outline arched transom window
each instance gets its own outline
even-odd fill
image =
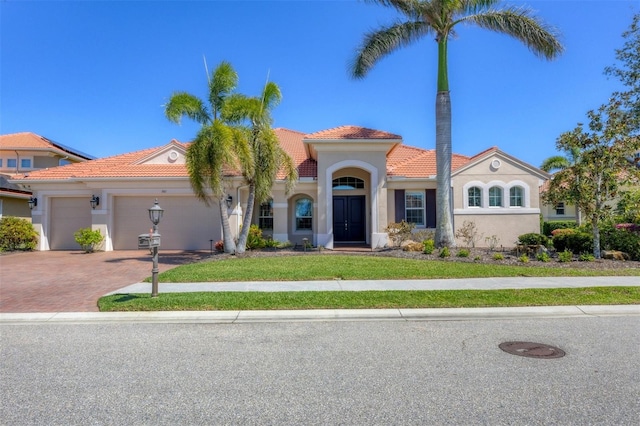
[[[339,178],[333,179],[332,184],[332,188],[335,190],[345,190],[364,189],[364,180],[354,177],[341,177]]]

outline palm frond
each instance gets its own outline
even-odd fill
[[[365,3],[369,3],[378,4],[387,7],[391,7],[395,9],[404,15],[410,18],[417,18],[420,14],[419,12],[423,4],[428,2],[421,1],[415,0],[364,0]]]
[[[211,202],[209,190],[216,200],[224,193],[223,180],[224,167],[234,163],[233,148],[233,133],[231,129],[217,119],[213,124],[202,127],[193,142],[186,151],[186,163],[191,185],[196,196],[208,206]]]
[[[571,165],[570,161],[566,157],[560,156],[553,156],[544,160],[540,167],[540,169],[546,172],[550,172],[554,170],[563,170]]]
[[[398,49],[409,45],[433,31],[429,25],[421,21],[412,21],[408,22],[399,22],[388,27],[382,27],[375,31],[366,34],[362,45],[357,51],[354,59],[350,65],[351,74],[356,78],[363,78],[374,65],[382,58]]]
[[[180,124],[181,118],[185,116],[201,124],[204,124],[210,121],[210,116],[203,102],[195,96],[185,92],[174,92],[165,106],[165,114],[166,118],[175,123]]]
[[[215,69],[209,82],[209,100],[211,104],[214,119],[217,117],[223,106],[226,97],[234,91],[238,83],[238,76],[231,64],[223,60]]]
[[[473,23],[482,28],[508,35],[517,39],[524,43],[535,55],[550,60],[560,55],[565,50],[559,40],[559,34],[558,30],[536,18],[529,9],[520,7],[509,7],[499,10],[490,10],[462,17],[456,22]]]

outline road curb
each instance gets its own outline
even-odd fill
[[[617,316],[640,316],[640,305],[581,305],[575,306],[500,308],[445,308],[423,309],[351,309],[254,311],[168,311],[146,312],[71,312],[49,313],[0,313],[0,325],[37,324],[47,323],[54,324],[72,323],[79,324],[102,323],[203,323],[226,324],[261,322],[338,321],[378,321],[383,320],[406,321],[455,321],[509,319],[594,317]]]

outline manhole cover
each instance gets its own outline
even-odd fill
[[[552,358],[559,358],[565,356],[565,352],[557,347],[539,343],[527,342],[504,342],[499,345],[500,349],[508,353],[526,357],[551,359]]]

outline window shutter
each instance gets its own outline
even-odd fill
[[[394,191],[395,195],[395,222],[398,223],[405,219],[405,190],[399,190],[397,189]]]
[[[425,200],[426,204],[426,228],[436,228],[436,189],[426,189],[426,196]]]

